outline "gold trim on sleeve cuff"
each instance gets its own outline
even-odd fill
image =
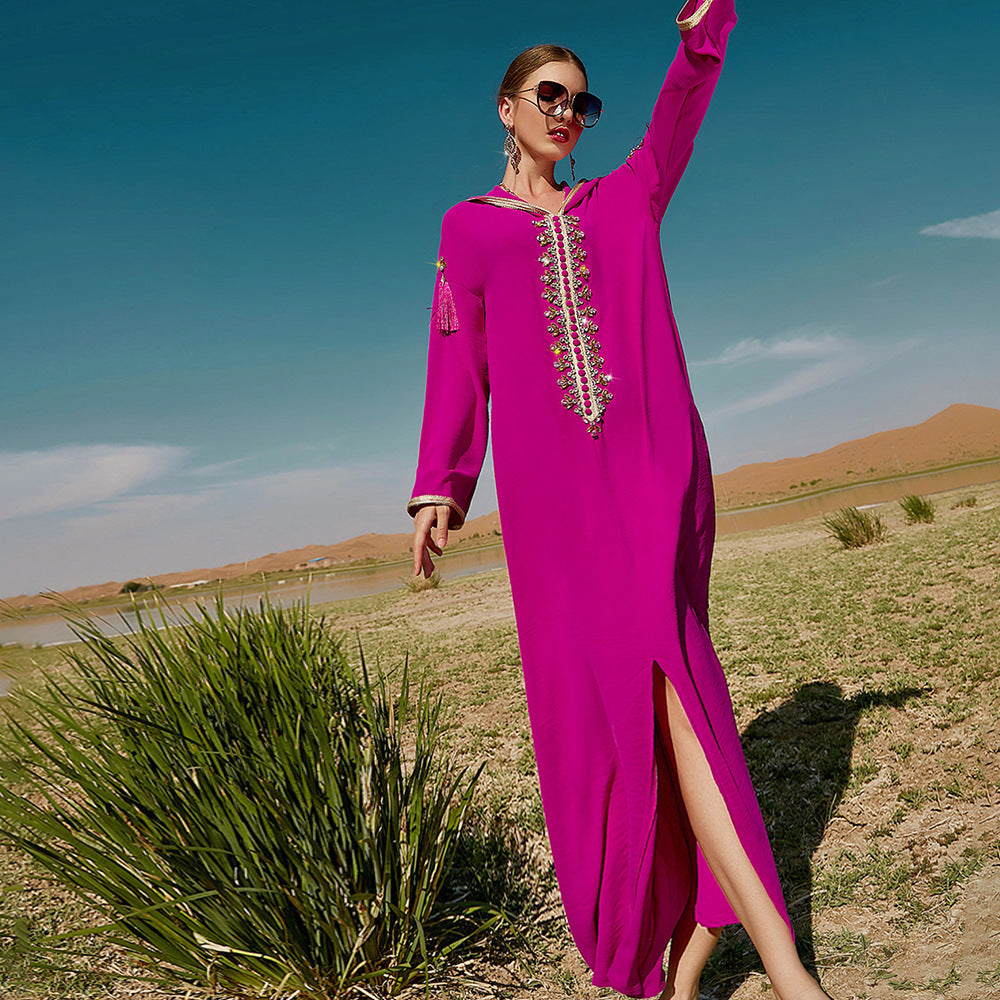
[[[696,26],[702,21],[712,4],[713,0],[705,0],[688,18],[681,20],[678,15],[677,22],[678,26],[681,31],[686,31]]]
[[[411,517],[415,516],[415,512],[420,506],[429,505],[446,505],[453,509],[460,516],[460,524],[454,527],[457,529],[463,525],[466,519],[466,513],[457,503],[453,498],[447,496],[437,495],[420,495],[412,498],[408,501],[407,508],[407,512]]]

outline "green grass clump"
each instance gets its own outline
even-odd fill
[[[929,523],[934,521],[935,509],[931,501],[913,494],[907,494],[898,501],[903,511],[907,523]]]
[[[435,567],[430,576],[426,577],[422,575],[418,576],[413,574],[408,575],[402,578],[405,587],[411,592],[421,592],[432,589],[436,589],[440,587],[441,579],[439,568]]]
[[[952,504],[952,509],[976,507],[977,499],[975,495],[971,495],[960,499]]]
[[[844,507],[832,514],[823,517],[823,523],[830,535],[840,542],[844,548],[857,548],[874,542],[883,541],[887,536],[887,532],[879,517],[870,511],[851,507]]]
[[[225,610],[220,599],[212,611],[199,606],[179,627],[157,629],[147,618],[132,636],[108,638],[80,613],[72,621],[82,644],[65,653],[76,676],[49,677],[41,690],[12,698],[3,756],[19,764],[0,791],[0,833],[52,877],[107,916],[106,940],[129,951],[161,981],[182,981],[233,992],[324,999],[364,992],[392,993],[441,973],[446,963],[486,949],[492,930],[504,924],[504,887],[522,883],[517,844],[471,802],[480,771],[457,767],[441,745],[441,697],[411,687],[405,664],[390,680],[351,666],[334,635],[304,607]]]

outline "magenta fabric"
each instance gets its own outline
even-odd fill
[[[685,167],[719,75],[729,32],[736,21],[733,0],[714,0],[701,22],[684,31],[641,144],[612,173],[578,184],[557,219],[498,188],[453,206],[444,216],[431,322],[426,396],[416,479],[409,509],[448,498],[453,528],[463,523],[480,472],[491,425],[496,484],[546,824],[569,927],[597,986],[609,986],[628,996],[653,997],[664,988],[663,953],[690,898],[697,921],[712,927],[738,921],[687,830],[657,730],[652,693],[657,670],[670,677],[698,737],[748,856],[782,917],[788,918],[770,846],[741,748],[726,681],[709,636],[708,584],[715,525],[710,461],[670,303],[660,246],[660,221]],[[678,20],[702,6],[691,1]]]

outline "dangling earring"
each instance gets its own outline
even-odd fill
[[[575,184],[575,160],[570,152],[571,172],[572,179]]]
[[[518,173],[518,167],[521,157],[521,152],[515,141],[513,129],[509,126],[505,126],[507,134],[504,146],[504,151],[510,161],[515,173]]]

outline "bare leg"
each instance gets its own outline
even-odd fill
[[[693,894],[687,908],[682,915],[671,939],[666,977],[666,985],[658,1000],[698,1000],[700,979],[705,966],[721,935],[721,928],[708,928],[697,923],[694,918],[694,899]],[[667,777],[673,787],[674,796],[683,803],[674,751],[670,738],[659,739],[667,764]],[[657,716],[665,716],[664,689],[660,686],[655,690]],[[666,733],[666,727],[660,724],[660,737]],[[693,857],[694,843],[689,841]]]
[[[707,928],[695,922],[690,907],[681,919],[671,941],[666,979],[666,986],[658,1000],[698,1000],[701,973],[719,939],[721,928]]]
[[[655,700],[661,730],[669,733],[680,790],[691,828],[715,877],[758,952],[779,1000],[825,1000],[827,995],[802,965],[787,926],[771,900],[744,851],[700,743],[684,711],[674,687],[664,674],[664,696]]]

